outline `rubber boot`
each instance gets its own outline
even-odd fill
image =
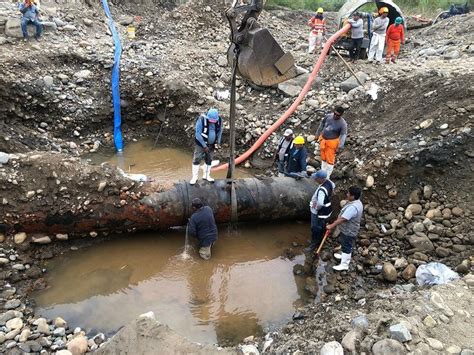
[[[348,270],[351,259],[351,254],[342,253],[341,258],[341,262],[339,265],[335,266],[333,266],[333,269],[337,271],[341,271]]]
[[[321,161],[321,170],[326,171],[327,173],[327,168],[328,164],[324,161]]]
[[[326,170],[325,170],[327,174],[327,178],[329,179],[333,171],[334,167],[335,166],[327,163],[326,162],[327,166]]]
[[[340,253],[334,253],[333,255],[335,259],[340,260],[341,260],[342,256],[342,254]]]
[[[209,182],[213,183],[215,180],[211,177],[210,173],[211,175],[211,170],[212,166],[211,165],[207,165],[206,167],[204,179],[208,181]]]
[[[198,179],[199,171],[200,166],[198,165],[194,165],[193,163],[192,168],[192,179],[190,181],[190,185],[195,185]]]
[[[396,64],[396,56],[394,56],[393,58],[392,56],[391,62],[394,64]]]

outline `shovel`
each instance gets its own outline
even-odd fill
[[[326,232],[325,233],[322,241],[316,252],[316,255],[319,256],[321,250],[326,240],[329,236],[331,232],[330,230],[326,230]]]

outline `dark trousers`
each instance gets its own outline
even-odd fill
[[[196,144],[193,157],[193,165],[200,165],[201,161],[204,160],[206,164],[207,165],[211,165],[213,159],[214,145],[208,145],[209,149],[207,153],[203,150],[205,149],[200,146]]]
[[[352,253],[352,251],[354,244],[355,244],[356,236],[349,236],[342,233],[341,232],[340,237],[341,249],[343,253],[348,254]]]
[[[311,213],[311,233],[312,235],[310,247],[313,249],[315,249],[319,247],[323,239],[326,230],[327,220],[328,219],[324,219],[318,218],[317,214]]]
[[[358,38],[360,39],[352,39],[352,41],[351,46],[349,51],[350,57],[352,60],[356,60],[359,59],[360,52],[363,41],[363,38]]]
[[[22,33],[24,38],[28,38],[28,34],[27,29],[28,24],[32,24],[34,25],[36,29],[36,33],[35,37],[38,38],[41,36],[42,30],[42,23],[38,20],[37,19],[33,20],[28,18],[23,17],[21,20],[21,25]]]

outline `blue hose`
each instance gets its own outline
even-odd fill
[[[108,5],[107,0],[102,0],[103,7],[106,15],[109,21],[109,27],[113,37],[115,50],[114,53],[114,63],[112,69],[111,83],[114,114],[114,142],[116,150],[120,153],[123,149],[123,138],[121,128],[121,118],[120,95],[120,59],[122,51],[121,40],[116,30],[114,22]]]

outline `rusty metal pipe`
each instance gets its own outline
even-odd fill
[[[152,193],[141,200],[118,208],[118,201],[111,201],[101,204],[92,212],[78,215],[66,214],[53,214],[45,215],[41,213],[28,214],[15,229],[35,233],[60,233],[81,234],[102,231],[112,232],[136,230],[162,230],[171,227],[185,225],[192,213],[191,204],[192,199],[198,197],[213,209],[217,223],[225,223],[231,221],[231,201],[230,196],[231,180],[216,180],[214,184],[203,182],[193,186],[184,181],[175,183],[164,191]],[[267,221],[287,219],[308,219],[310,211],[308,205],[316,186],[315,182],[309,179],[296,180],[292,178],[266,178],[262,179],[250,178],[235,180],[235,187],[237,199],[237,212],[239,221]]]

